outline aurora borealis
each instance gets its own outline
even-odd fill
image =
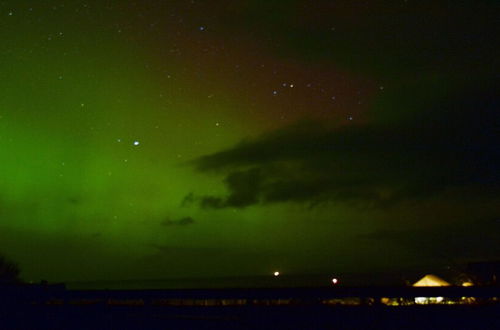
[[[0,253],[19,263],[23,279],[59,281],[267,275],[278,269],[284,274],[305,274],[438,269],[471,261],[496,259],[500,256],[499,145],[498,77],[499,67],[499,4],[495,1],[368,1],[356,5],[351,1],[154,1],[0,0]]]

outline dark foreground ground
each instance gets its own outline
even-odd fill
[[[66,290],[65,286],[31,285],[0,287],[0,329],[198,329],[481,329],[500,329],[500,287],[440,287],[436,288],[384,287],[287,288],[144,290]],[[392,296],[403,304],[414,301],[415,297],[448,297],[443,301],[455,304],[386,306],[381,302]]]
[[[323,305],[305,306],[136,306],[117,306],[95,305],[86,306],[56,305],[43,305],[39,306],[25,306],[23,309],[4,307],[0,314],[0,329],[447,329],[500,329],[500,305],[478,306],[454,306],[448,305],[387,307],[389,306],[327,306]]]

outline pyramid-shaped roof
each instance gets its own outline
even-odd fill
[[[451,284],[442,279],[435,275],[429,274],[428,274],[412,285],[415,287],[426,287],[445,286],[450,286]]]

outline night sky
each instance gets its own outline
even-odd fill
[[[266,1],[157,1],[7,0],[0,3],[0,253],[20,264],[22,279],[60,281],[270,275],[277,269],[284,274],[331,274],[347,272],[396,272],[409,269],[427,271],[461,266],[471,261],[494,260],[500,258],[500,157],[499,138],[500,4],[496,1],[325,1],[270,0]]]

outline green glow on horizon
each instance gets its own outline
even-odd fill
[[[492,19],[478,20],[470,36],[455,33],[470,28],[459,19],[478,4],[454,8],[457,13],[444,23],[438,14],[427,16],[429,26],[418,25],[427,9],[413,3],[416,9],[394,8],[390,15],[377,6],[375,16],[341,1],[331,8],[321,1],[316,7],[301,8],[301,2],[272,1],[265,4],[255,0],[228,6],[213,3],[174,1],[167,2],[79,1],[18,2],[9,0],[0,4],[0,249],[1,253],[20,263],[23,279],[77,280],[271,274],[276,269],[285,274],[368,271],[441,265],[449,261],[431,252],[445,244],[436,240],[452,225],[467,239],[466,233],[483,233],[476,221],[483,222],[486,234],[498,232],[496,198],[488,194],[490,187],[482,181],[430,189],[416,185],[422,177],[440,179],[447,173],[430,167],[407,168],[406,148],[381,148],[374,133],[381,127],[406,127],[424,117],[431,122],[449,107],[460,114],[459,104],[478,99],[469,86],[483,86],[487,92],[493,80],[491,70],[498,62],[488,44],[473,36],[488,32]],[[465,252],[455,245],[446,252],[460,259],[489,257],[499,250],[491,249],[487,237],[474,252]],[[231,179],[243,181],[242,194],[254,202],[230,205]],[[245,171],[256,169],[263,186],[257,193],[251,191],[253,180]],[[321,190],[325,172],[344,190]],[[206,170],[197,168],[203,155],[214,157],[216,165]],[[399,168],[384,167],[386,158],[404,164]],[[403,197],[390,199],[408,187],[416,189]],[[323,134],[344,141],[346,146],[323,139]],[[441,13],[441,4],[432,4],[432,12]],[[389,203],[380,207],[375,199],[380,197]],[[319,137],[310,144],[308,137],[317,133]],[[202,206],[204,196],[213,206]],[[428,164],[440,164],[436,155]],[[422,188],[427,199],[417,194]],[[248,157],[241,150],[255,152]]]

